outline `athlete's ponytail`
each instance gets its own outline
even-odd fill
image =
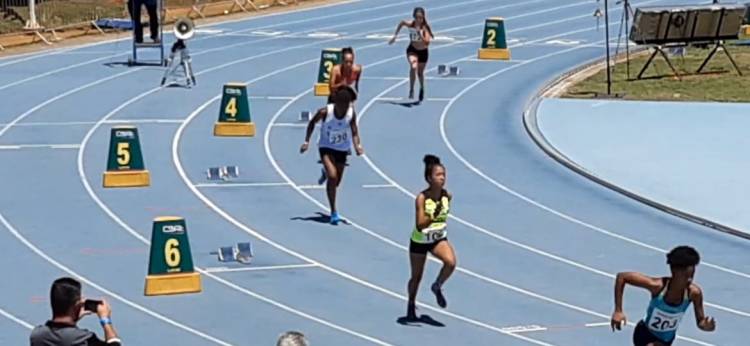
[[[430,177],[435,166],[442,166],[440,159],[436,156],[434,155],[428,154],[424,156],[423,161],[425,165],[425,178],[428,183],[430,182]]]
[[[415,7],[413,11],[413,17],[416,18],[417,13],[421,13],[423,16],[424,22],[424,26],[427,30],[430,36],[434,39],[434,35],[428,22],[426,17],[426,13],[423,7]]]

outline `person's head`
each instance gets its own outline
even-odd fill
[[[305,337],[302,333],[294,331],[288,331],[280,336],[277,342],[277,346],[308,346],[309,344]]]
[[[430,36],[434,37],[430,26],[427,21],[425,9],[422,7],[415,7],[413,11],[413,16],[414,22],[416,26],[422,26],[426,28]]]
[[[440,159],[436,156],[428,154],[424,157],[423,161],[425,165],[425,170],[424,175],[425,179],[430,186],[431,187],[438,187],[442,188],[445,184],[446,177],[446,173],[445,168],[440,161]]]
[[[354,52],[352,47],[347,47],[342,49],[342,67],[346,70],[350,70],[353,68],[354,62]]]
[[[413,18],[417,24],[423,25],[426,21],[426,15],[425,11],[423,7],[415,7],[413,10]]]
[[[51,287],[50,294],[50,300],[53,313],[53,318],[65,317],[69,317],[76,321],[79,319],[83,301],[81,293],[81,285],[77,280],[67,277],[63,277],[54,281]]]
[[[667,255],[667,263],[670,267],[672,273],[672,277],[680,280],[684,280],[688,282],[692,281],[696,267],[700,261],[700,255],[694,248],[687,246],[678,246],[670,251]]]
[[[347,111],[349,107],[352,102],[356,101],[356,92],[352,88],[348,86],[344,86],[336,90],[332,96],[332,100],[334,104],[335,109],[337,114],[343,114]]]

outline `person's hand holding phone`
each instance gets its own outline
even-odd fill
[[[106,300],[95,301],[91,300],[89,307],[95,308],[94,309],[99,318],[100,323],[104,331],[105,335],[105,339],[109,342],[115,340],[117,345],[121,345],[116,332],[112,324],[111,317],[111,308],[109,304]]]
[[[103,302],[99,300],[87,299],[84,302],[84,311],[92,313],[96,313],[97,311],[98,306]]]
[[[80,320],[82,318],[88,315],[90,315],[96,313],[96,307],[99,303],[99,301],[88,299],[82,301],[82,302],[78,319]]]
[[[102,300],[97,306],[96,312],[100,319],[103,318],[107,318],[111,317],[111,308],[107,301],[106,300]]]

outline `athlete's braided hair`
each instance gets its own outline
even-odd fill
[[[424,20],[424,25],[428,32],[431,37],[434,38],[434,35],[428,22],[426,17],[426,13],[424,8],[422,7],[415,7],[413,11],[413,17],[415,18],[418,13],[422,13]]]

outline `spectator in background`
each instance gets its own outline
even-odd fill
[[[309,344],[305,337],[302,333],[294,331],[290,331],[281,335],[277,342],[276,346],[309,346]]]
[[[133,19],[135,36],[136,43],[143,43],[143,29],[141,21],[141,8],[144,4],[148,12],[150,27],[150,36],[154,43],[159,43],[160,39],[159,34],[159,23],[157,11],[157,0],[128,0],[128,10],[132,19]]]
[[[30,346],[120,346],[121,344],[111,323],[111,309],[107,301],[85,301],[81,294],[81,284],[73,278],[61,278],[54,281],[51,287],[50,296],[53,318],[44,324],[35,328],[31,333]],[[94,313],[98,315],[105,334],[105,341],[101,341],[94,332],[78,328],[77,323],[82,317]]]

